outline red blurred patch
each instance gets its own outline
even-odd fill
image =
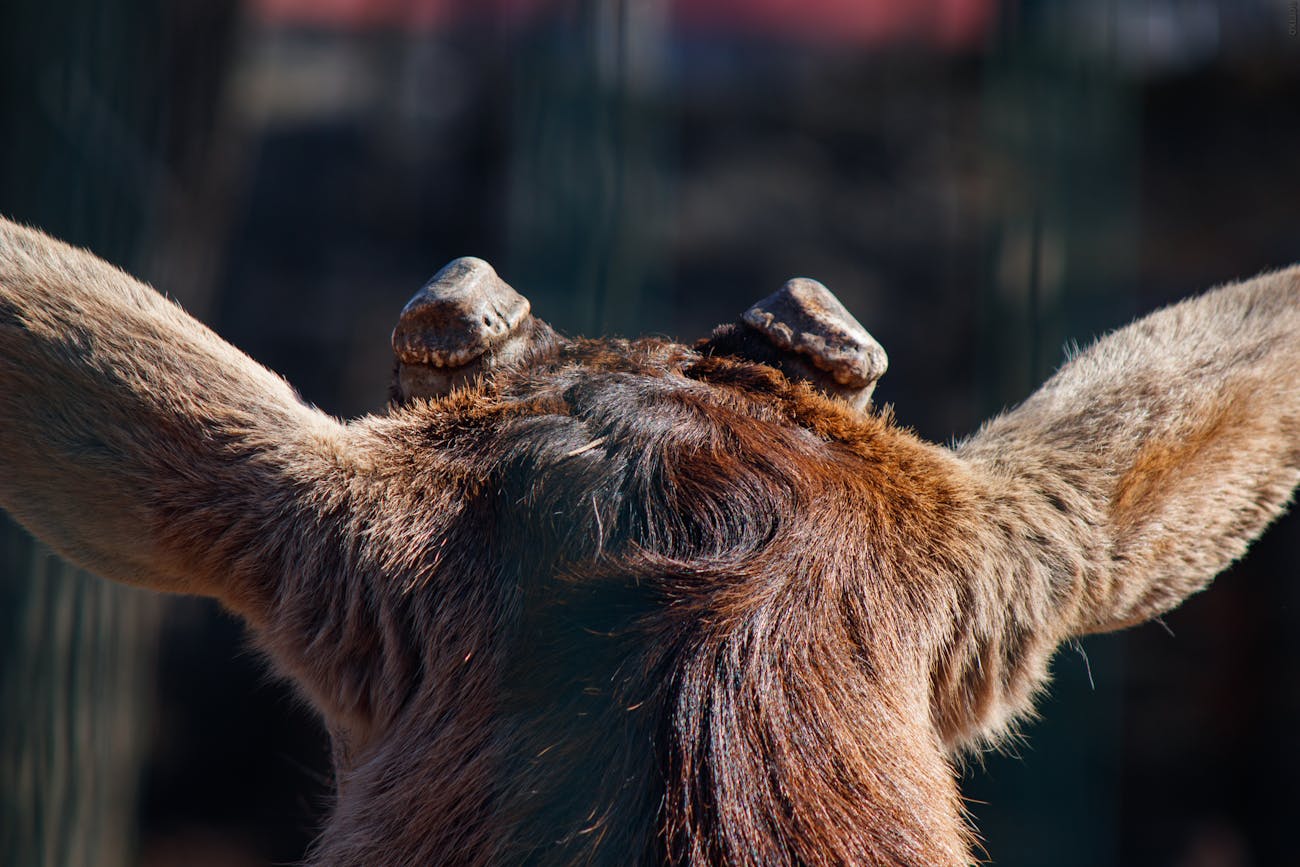
[[[922,42],[953,49],[975,47],[981,44],[993,20],[997,0],[934,0],[905,3],[894,0],[663,0],[669,4],[675,26],[687,31],[701,31],[723,35],[748,35],[781,40],[876,45],[898,42]],[[255,19],[268,26],[312,26],[345,30],[363,29],[436,30],[473,19],[514,27],[566,8],[560,0],[253,0],[251,7]]]

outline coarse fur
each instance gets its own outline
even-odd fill
[[[692,347],[661,341],[538,339],[521,360],[443,398],[395,404],[387,414],[342,424],[301,403],[290,388],[150,289],[92,256],[6,221],[0,235],[0,505],[71,560],[108,578],[162,590],[214,596],[244,617],[267,656],[318,708],[333,738],[338,800],[312,854],[311,864],[970,864],[972,844],[950,763],[963,748],[1000,739],[1046,682],[1048,657],[1063,640],[1152,618],[1210,582],[1283,509],[1300,477],[1300,268],[1276,272],[1169,307],[1107,337],[1077,356],[1031,398],[952,449],[922,442],[883,413],[862,413],[786,377],[730,331]]]

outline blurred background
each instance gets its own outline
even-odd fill
[[[446,260],[468,253],[488,258],[544,318],[568,333],[701,337],[795,274],[826,282],[890,352],[892,364],[876,395],[923,436],[948,442],[1025,395],[1063,360],[1063,350],[1182,295],[1300,259],[1300,41],[1291,0],[597,0],[5,0],[0,19],[0,211],[90,249],[152,282],[334,415],[382,411],[390,365],[389,334],[402,303]],[[329,802],[327,744],[314,715],[248,651],[240,624],[204,601],[158,598],[96,581],[66,566],[7,521],[0,528],[0,863],[8,865],[271,865],[300,859]],[[1159,624],[1090,639],[1057,655],[1055,687],[1021,742],[970,762],[962,773],[970,810],[994,864],[1231,866],[1295,864],[1293,825],[1300,794],[1300,515],[1279,522],[1243,564]]]

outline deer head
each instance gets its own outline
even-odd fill
[[[1079,354],[1031,398],[951,449],[923,442],[869,405],[885,352],[820,283],[796,279],[699,343],[571,339],[555,334],[485,262],[465,258],[446,267],[405,307],[395,331],[394,401],[387,414],[340,423],[301,403],[288,386],[128,275],[33,231],[2,223],[0,252],[0,504],[72,560],[107,577],[168,591],[213,595],[244,617],[276,669],[294,680],[321,713],[334,739],[338,800],[313,856],[316,864],[543,862],[970,864],[970,844],[950,761],[962,748],[1002,737],[1046,682],[1050,653],[1071,636],[1119,628],[1159,614],[1207,583],[1286,505],[1300,474],[1300,268],[1223,288],[1149,316]]]

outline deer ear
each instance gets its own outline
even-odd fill
[[[315,574],[303,558],[329,556],[326,526],[351,513],[348,481],[373,459],[358,433],[304,404],[284,381],[239,352],[156,292],[100,260],[37,232],[0,219],[0,506],[74,563],[109,578],[162,590],[214,596],[257,622],[283,601],[286,575]]]
[[[1289,502],[1300,480],[1300,276],[1299,266],[1221,288],[1163,309],[1106,336],[1074,357],[1020,406],[986,423],[978,433],[956,447],[950,479],[966,478],[971,506],[944,507],[954,526],[946,562],[959,563],[961,609],[952,640],[934,670],[937,714],[950,741],[998,731],[1012,713],[1027,709],[1034,688],[1047,677],[1047,658],[1062,639],[1132,626],[1173,608],[1227,567]]]
[[[396,400],[440,396],[519,357],[540,335],[550,333],[548,326],[531,316],[529,301],[501,279],[488,263],[475,257],[458,258],[443,268],[405,305],[391,339],[397,362],[392,394]]]

